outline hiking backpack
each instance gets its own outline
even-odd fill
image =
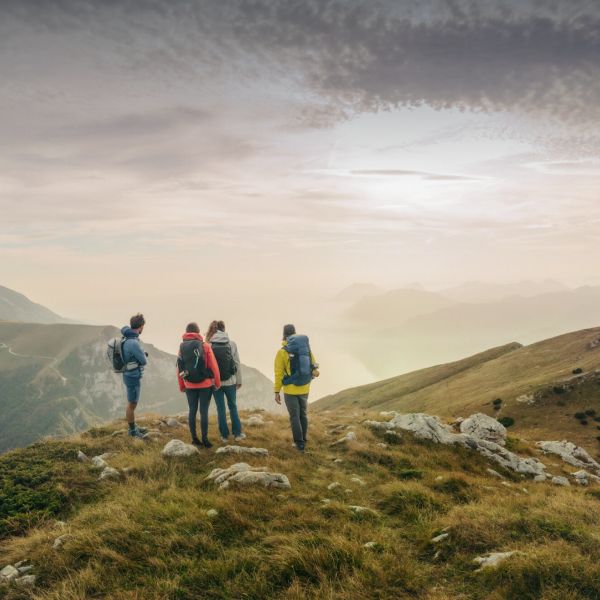
[[[287,338],[287,343],[283,348],[288,353],[290,360],[290,374],[284,376],[282,381],[285,386],[291,384],[299,386],[305,385],[311,382],[312,378],[312,368],[311,353],[309,339],[306,335],[295,334]]]
[[[107,348],[107,356],[112,368],[115,373],[124,373],[128,369],[124,358],[123,349],[123,345],[126,340],[125,336],[120,338],[114,338],[109,341]]]
[[[210,379],[214,376],[206,364],[206,357],[204,349],[204,344],[198,340],[188,340],[181,343],[179,355],[177,362],[178,367],[181,377],[186,381],[190,383],[199,383],[207,379]]]
[[[232,377],[237,371],[237,366],[233,357],[232,348],[230,342],[212,342],[211,345],[214,354],[219,367],[221,381],[225,381]]]

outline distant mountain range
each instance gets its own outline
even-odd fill
[[[47,308],[30,300],[22,294],[3,286],[0,286],[0,320],[40,323],[61,323],[72,322],[67,319],[63,318]]]
[[[479,412],[514,420],[514,430],[531,440],[550,439],[567,439],[597,450],[600,421],[600,349],[600,327],[566,334],[526,346],[512,343],[450,363],[430,367],[374,383],[345,390],[317,401],[312,407],[318,410],[338,409],[375,411],[424,412],[450,418],[463,417]]]

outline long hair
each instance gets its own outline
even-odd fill
[[[211,339],[217,331],[225,331],[225,324],[223,321],[219,321],[213,320],[210,324],[206,334],[206,341],[210,341]]]

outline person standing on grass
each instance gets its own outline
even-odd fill
[[[308,337],[304,335],[298,335],[293,324],[284,325],[282,346],[276,354],[274,364],[274,380],[275,402],[281,406],[281,397],[280,392],[283,388],[285,402],[289,415],[294,444],[300,452],[304,452],[307,443],[308,421],[307,413],[309,392],[312,379],[319,376],[318,365],[311,350]]]
[[[125,364],[125,370],[123,374],[123,381],[125,385],[127,396],[126,418],[128,423],[130,437],[144,438],[148,430],[135,425],[135,412],[141,395],[141,381],[144,369],[147,364],[147,354],[143,350],[139,338],[145,326],[145,320],[143,315],[138,313],[130,318],[130,326],[126,326],[121,329],[121,333],[124,339],[122,347],[123,360]]]
[[[179,351],[177,362],[178,369],[177,374],[180,391],[186,392],[189,410],[188,421],[192,442],[196,446],[213,447],[208,438],[208,423],[209,409],[213,388],[218,390],[221,385],[220,370],[210,344],[206,343],[202,337],[197,323],[192,322],[187,325]],[[196,420],[198,409],[200,410],[201,432],[201,440],[197,438]]]
[[[231,430],[236,441],[242,441],[246,436],[242,431],[242,425],[239,417],[237,405],[237,391],[242,385],[241,365],[237,346],[235,342],[231,340],[225,330],[225,325],[223,321],[212,321],[206,334],[205,339],[211,346],[219,367],[221,378],[221,387],[213,391],[217,412],[219,429],[222,442],[227,443],[230,434],[227,419],[226,400],[231,422]]]

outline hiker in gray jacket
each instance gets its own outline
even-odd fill
[[[239,417],[237,405],[237,391],[242,385],[242,379],[241,364],[236,343],[230,339],[225,330],[225,325],[223,321],[212,321],[206,334],[206,341],[210,343],[221,373],[221,388],[212,391],[217,409],[218,425],[222,442],[227,442],[230,434],[227,419],[226,401],[230,416],[232,433],[237,442],[247,437],[242,431],[242,425]]]

